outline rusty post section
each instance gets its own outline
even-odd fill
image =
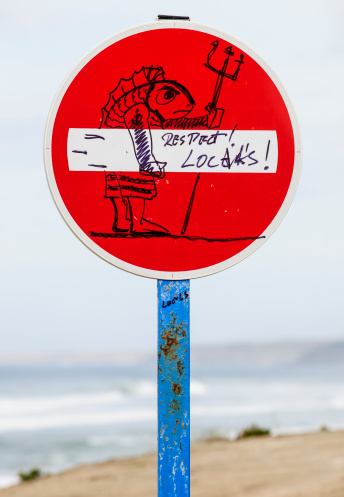
[[[190,280],[176,281],[158,280],[158,497],[189,497],[190,493],[190,357],[189,338],[190,316]]]

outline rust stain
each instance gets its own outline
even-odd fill
[[[182,337],[186,336],[185,325],[184,323],[177,324],[178,318],[174,313],[171,313],[171,320],[170,322],[161,334],[161,338],[164,343],[160,347],[161,352],[164,354],[165,359],[174,359],[178,357],[176,353],[179,345],[179,333]]]
[[[183,360],[179,360],[177,363],[177,370],[180,376],[182,376],[184,372],[185,368],[185,366],[182,361]]]
[[[179,383],[173,383],[172,386],[172,391],[173,391],[175,395],[181,395],[183,391]]]
[[[167,423],[166,425],[162,425],[160,429],[160,437],[163,437],[166,430],[168,426]]]
[[[172,413],[170,414],[174,414],[179,411],[180,411],[180,401],[174,399],[171,401],[169,401],[168,405],[169,407],[168,412]]]
[[[175,434],[176,434],[176,431],[179,424],[179,419],[176,419],[175,421],[175,425],[173,430],[172,433]],[[175,444],[177,443],[176,441]]]

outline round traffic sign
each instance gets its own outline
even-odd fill
[[[53,103],[47,124],[45,140],[45,159],[48,181],[57,206],[68,225],[84,244],[101,257],[115,266],[142,276],[163,279],[187,279],[208,275],[230,267],[260,247],[280,223],[290,205],[296,189],[301,165],[301,139],[295,112],[283,85],[268,64],[248,46],[224,32],[206,26],[185,21],[158,21],[130,29],[113,36],[88,53],[73,70],[62,85]]]

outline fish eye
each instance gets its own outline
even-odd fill
[[[156,97],[156,102],[160,105],[164,105],[169,103],[172,102],[179,93],[175,88],[171,87],[164,86],[158,93]]]

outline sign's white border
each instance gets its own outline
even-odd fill
[[[287,92],[283,85],[275,73],[265,60],[260,57],[255,51],[234,37],[220,30],[197,23],[181,21],[155,21],[128,29],[110,37],[88,53],[73,69],[62,84],[52,104],[47,122],[44,141],[44,156],[47,178],[51,192],[58,209],[68,226],[85,245],[97,255],[116,267],[141,276],[157,279],[176,280],[197,278],[210,275],[228,268],[239,262],[257,250],[271,235],[281,222],[291,204],[297,188],[301,167],[301,136],[298,122],[294,108]],[[60,195],[55,179],[52,162],[51,149],[53,127],[58,109],[64,95],[74,78],[88,62],[107,47],[125,38],[135,34],[152,30],[168,28],[189,29],[206,33],[223,39],[243,50],[263,68],[277,87],[286,105],[291,120],[294,136],[295,149],[294,168],[292,177],[288,192],[278,213],[268,227],[261,235],[266,237],[254,242],[240,253],[220,263],[207,267],[195,270],[174,272],[151,270],[127,263],[111,255],[101,248],[84,233],[76,223],[68,211]]]

